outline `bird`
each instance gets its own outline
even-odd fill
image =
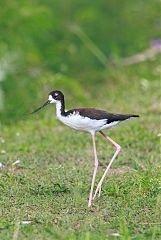
[[[65,110],[65,102],[64,95],[60,90],[55,90],[50,92],[48,96],[48,100],[42,105],[32,112],[33,113],[37,112],[49,104],[56,104],[56,118],[69,127],[79,131],[83,131],[87,132],[91,134],[93,144],[94,160],[94,165],[93,174],[90,191],[88,203],[88,207],[91,207],[92,203],[98,193],[99,197],[101,193],[102,184],[113,162],[121,150],[121,146],[104,133],[102,130],[112,128],[117,125],[131,118],[139,117],[139,115],[133,114],[124,114],[112,113],[102,110],[94,108],[77,108],[69,110]],[[93,194],[96,176],[97,171],[99,163],[97,155],[95,136],[98,131],[104,138],[110,142],[115,146],[116,150],[112,158],[107,166],[105,171],[97,185],[95,192]]]

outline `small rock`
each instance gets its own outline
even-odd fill
[[[3,150],[1,150],[1,154],[6,154],[6,152],[3,148]]]
[[[111,233],[111,236],[119,237],[121,235],[118,233]]]
[[[14,165],[22,163],[23,162],[19,159],[18,159],[13,163],[12,164],[13,167]]]
[[[6,166],[4,165],[3,165],[0,161],[0,168],[2,169]]]
[[[3,145],[5,142],[6,141],[2,138],[0,138],[0,141]]]
[[[22,223],[20,224],[31,224],[33,222],[29,220],[25,220],[20,222]]]

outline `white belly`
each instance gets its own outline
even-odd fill
[[[87,117],[83,117],[78,114],[71,114],[73,115],[65,116],[58,116],[58,119],[66,125],[77,130],[82,131],[89,131],[87,132],[95,131],[99,131],[103,129],[112,127],[117,124],[118,124],[118,122],[114,122],[106,125],[107,119],[103,119],[99,120],[91,119]]]

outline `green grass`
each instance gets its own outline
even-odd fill
[[[0,173],[0,230],[0,239],[81,239],[154,239],[160,239],[160,218],[159,211],[160,207],[159,182],[160,178],[159,135],[159,81],[160,75],[157,71],[159,58],[154,61],[124,68],[111,69],[110,75],[112,80],[104,79],[98,89],[97,83],[90,90],[91,97],[84,105],[100,107],[110,111],[141,114],[141,118],[131,120],[107,133],[122,146],[122,150],[112,166],[112,168],[103,185],[101,197],[94,200],[91,208],[87,207],[93,168],[93,156],[91,139],[89,134],[75,132],[57,122],[54,115],[53,107],[50,106],[38,114],[30,116],[24,120],[9,126],[1,125],[1,139],[0,151],[5,150],[6,154],[1,154],[1,162],[7,166]],[[101,162],[98,173],[96,182],[98,182],[107,164],[115,149],[97,133],[97,144],[98,156]],[[22,160],[22,164],[12,165],[18,158]],[[67,107],[75,105],[72,98]],[[23,221],[31,221],[28,225]],[[70,96],[66,94],[67,101]]]

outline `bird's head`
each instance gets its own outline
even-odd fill
[[[54,103],[62,102],[64,100],[64,96],[62,92],[57,90],[53,90],[55,91],[50,92],[48,96],[48,100],[42,105],[34,111],[31,113],[34,113],[40,110],[49,104]]]
[[[57,90],[55,90],[51,92],[50,91],[48,101],[50,101],[50,103],[58,103],[56,102],[60,101],[64,100],[64,96],[62,92]]]

